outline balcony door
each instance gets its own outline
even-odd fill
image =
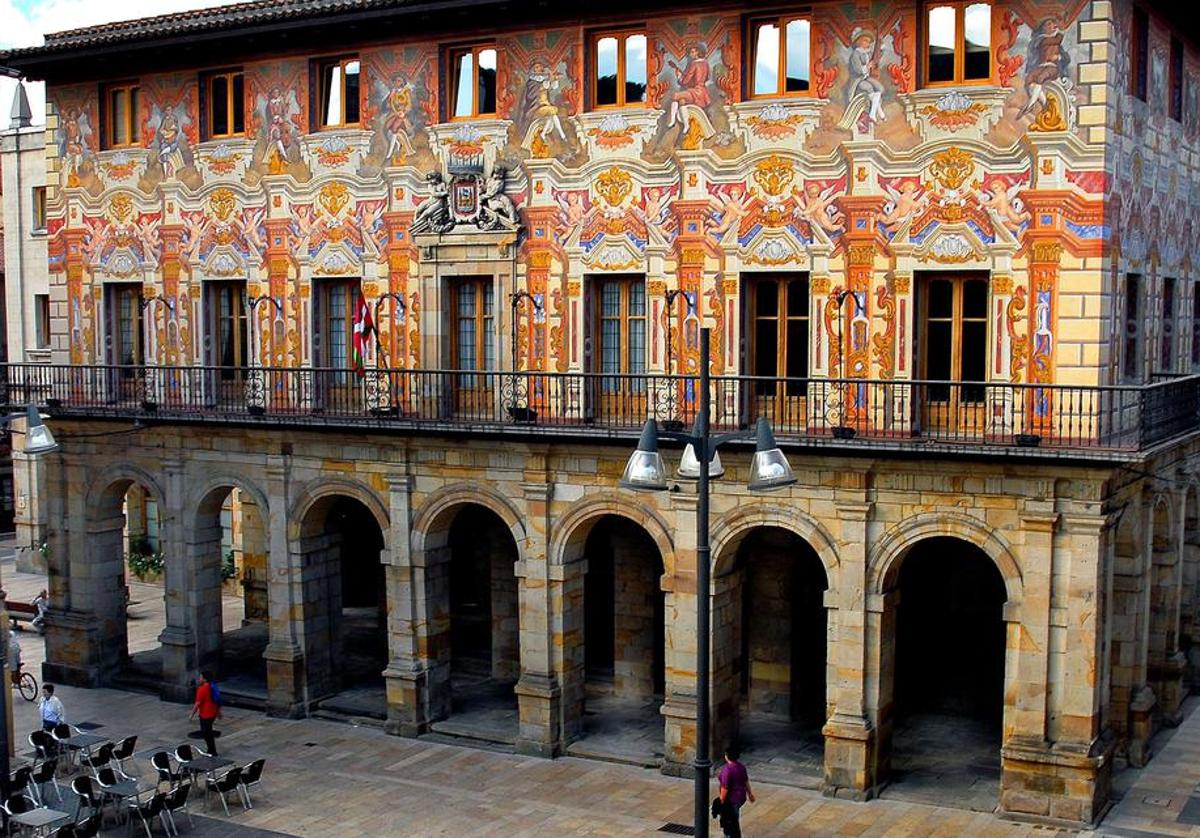
[[[449,281],[447,289],[447,310],[449,314],[450,368],[460,373],[452,376],[452,408],[456,414],[490,418],[494,411],[494,396],[496,359],[495,291],[493,277],[458,277]]]
[[[105,286],[107,363],[116,368],[110,377],[110,398],[140,398],[142,394],[138,390],[142,372],[139,368],[144,364],[144,331],[141,285],[132,283],[110,283]]]
[[[209,365],[215,368],[213,372],[214,393],[222,402],[237,401],[244,392],[246,373],[250,360],[245,282],[241,280],[227,281],[210,281],[205,284],[207,318],[206,322]]]
[[[360,281],[356,279],[320,279],[314,281],[314,330],[315,392],[318,407],[326,409],[350,409],[352,400],[357,398],[356,378],[353,369],[352,351],[355,307],[361,294]]]
[[[640,275],[593,278],[589,289],[591,345],[588,360],[589,372],[594,373],[591,391],[593,413],[602,421],[614,421],[623,424],[643,422],[647,414],[646,356],[647,316],[645,277]]]
[[[988,279],[979,275],[939,275],[925,277],[919,286],[921,294],[918,338],[921,378],[933,383],[927,384],[921,404],[923,428],[973,433],[985,428],[984,396],[987,364],[988,312]]]
[[[748,420],[766,415],[777,428],[795,428],[804,425],[805,399],[809,372],[810,300],[808,275],[785,274],[757,277],[747,281],[746,336],[743,367],[752,378],[748,385],[753,415]]]

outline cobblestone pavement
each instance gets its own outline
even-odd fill
[[[202,798],[193,804],[199,835],[251,838],[272,833],[293,836],[657,836],[666,823],[691,821],[691,781],[665,777],[653,770],[568,757],[551,761],[387,735],[373,727],[317,720],[274,720],[259,713],[228,708],[221,724],[220,753],[242,762],[265,756],[268,769],[250,812],[234,806],[228,820],[218,806],[205,810]],[[990,814],[887,799],[861,804],[824,798],[812,790],[757,783],[758,802],[743,810],[746,836],[947,836],[1046,836],[1069,834],[1051,828],[1009,823]],[[1132,837],[1148,835],[1200,835],[1200,827],[1188,827],[1183,820],[1200,807],[1200,714],[1193,713],[1162,749],[1147,769],[1123,774],[1129,789],[1097,835]],[[138,733],[136,768],[146,777],[152,776],[146,755],[158,746],[174,746],[198,726],[188,720],[188,708],[131,691],[60,689],[70,722],[96,724],[98,733],[115,737]],[[14,573],[10,557],[1,564],[5,588],[13,599],[28,600],[42,584],[40,577]],[[153,648],[161,622],[148,618],[130,621],[132,650]],[[15,727],[21,743],[37,723],[35,706],[15,696]],[[45,652],[38,636],[27,630],[21,634],[25,664],[37,673]],[[132,591],[141,608],[152,608],[160,593],[139,585]],[[235,625],[236,601],[229,599],[226,624]]]

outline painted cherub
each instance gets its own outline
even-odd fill
[[[741,220],[749,213],[749,197],[743,184],[739,183],[733,183],[725,190],[716,192],[710,196],[709,202],[714,220],[720,218],[719,223],[710,231],[717,239],[721,239],[728,230],[739,228]]]
[[[838,184],[834,183],[823,189],[817,181],[806,182],[802,193],[799,189],[792,191],[798,205],[793,214],[829,233],[844,231],[844,215],[836,204],[836,194]]]
[[[561,233],[561,240],[567,240],[579,230],[583,228],[591,214],[587,199],[586,193],[582,191],[572,191],[568,192],[555,192],[555,198],[560,208],[559,216]]]
[[[923,209],[929,198],[928,194],[918,182],[911,180],[906,180],[896,187],[886,184],[883,187],[890,200],[884,204],[881,212],[877,214],[877,220],[882,226],[889,227],[903,223]]]
[[[1023,183],[1019,182],[1007,187],[1002,179],[995,177],[985,182],[986,189],[981,191],[983,205],[995,219],[1014,235],[1018,234],[1022,225],[1029,221],[1031,216],[1018,194],[1023,189]]]

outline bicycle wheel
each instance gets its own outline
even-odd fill
[[[18,688],[21,695],[25,700],[31,702],[37,697],[38,691],[38,685],[35,677],[30,672],[22,672],[20,676]]]

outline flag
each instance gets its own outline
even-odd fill
[[[351,362],[357,377],[362,378],[365,374],[365,361],[367,344],[370,336],[374,329],[374,325],[369,305],[360,290],[357,299],[353,320],[353,338]]]

